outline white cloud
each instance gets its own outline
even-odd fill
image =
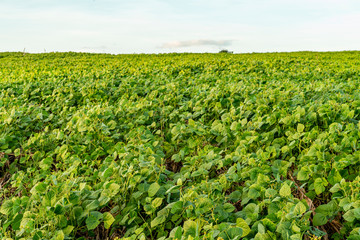
[[[180,48],[184,47],[201,46],[207,45],[212,46],[218,46],[220,47],[229,46],[233,43],[232,42],[231,40],[192,40],[188,41],[177,41],[165,43],[160,47],[163,48]]]

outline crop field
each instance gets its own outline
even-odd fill
[[[122,55],[70,53],[25,54],[21,53],[0,53],[0,239],[23,239],[175,239],[182,240],[219,239],[228,240],[249,239],[360,239],[360,52],[291,53],[243,54],[198,54]]]

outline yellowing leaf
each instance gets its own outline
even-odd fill
[[[241,237],[244,237],[248,235],[251,231],[250,227],[249,226],[245,220],[241,218],[237,218],[236,221],[236,226],[240,227],[242,229],[243,233]]]
[[[280,189],[280,196],[285,197],[287,197],[291,195],[291,190],[290,186],[286,183],[284,183]]]
[[[109,229],[111,225],[115,220],[111,213],[107,212],[105,212],[104,214],[103,212],[104,225],[105,229]]]
[[[297,131],[298,133],[302,133],[304,130],[305,126],[303,124],[299,123],[297,126]]]

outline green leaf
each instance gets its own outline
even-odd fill
[[[243,210],[245,213],[247,218],[249,218],[253,220],[256,220],[258,217],[259,210],[259,206],[253,203],[248,203],[250,204],[247,204],[245,208]]]
[[[195,237],[197,232],[197,226],[196,222],[195,222],[191,220],[186,220],[188,221],[185,221],[183,226],[185,237],[186,237],[190,236]]]
[[[290,240],[302,240],[303,238],[302,239],[302,234],[298,233],[296,234],[294,234],[290,236]]]
[[[339,206],[343,208],[346,212],[347,211],[352,207],[353,203],[354,202],[350,201],[349,197],[348,197],[341,199],[339,203]]]
[[[155,195],[158,191],[160,189],[160,185],[159,184],[155,182],[156,183],[151,184],[148,190],[148,195],[151,197]]]
[[[70,225],[67,226],[67,227],[62,230],[65,235],[70,235],[70,234],[74,228],[74,226]]]
[[[258,225],[258,232],[262,234],[265,234],[265,229],[264,224],[263,226],[260,222]]]
[[[183,183],[181,178],[178,178],[177,183],[178,186],[181,186]]]
[[[280,189],[280,196],[285,197],[287,197],[291,195],[291,189],[289,185],[285,182]]]
[[[166,215],[162,215],[158,216],[154,219],[151,221],[151,228],[153,228],[160,224],[164,223],[166,219]]]
[[[12,200],[6,200],[6,202],[5,200],[1,206],[0,210],[0,214],[1,213],[5,215],[9,215],[12,212],[13,204]]]
[[[258,191],[255,189],[251,188],[248,193],[248,197],[252,199],[258,199],[256,198],[260,197],[260,195],[259,191]]]
[[[152,205],[155,209],[161,205],[163,200],[162,198],[156,198],[152,201]]]
[[[221,238],[226,239],[233,240],[237,240],[241,238],[243,233],[242,229],[239,227],[232,227],[228,229],[220,235]]]
[[[32,239],[33,240],[41,240],[43,236],[41,231],[37,231],[34,235]],[[7,238],[5,238],[5,240],[10,240]]]
[[[38,183],[29,191],[33,194],[40,193],[44,193],[46,190],[47,186],[48,185],[42,182],[40,183]]]
[[[97,209],[100,205],[100,202],[98,200],[94,200],[92,201],[87,205],[86,205],[85,209],[89,211]]]
[[[320,226],[326,224],[328,220],[327,220],[326,216],[320,213],[316,213],[313,219],[313,222],[314,226]]]
[[[353,210],[350,210],[346,212],[343,216],[344,219],[349,222],[353,222],[355,219],[355,215]]]
[[[341,190],[340,184],[336,183],[333,187],[331,187],[329,191],[332,193],[335,193]]]
[[[304,130],[305,126],[303,124],[299,123],[297,126],[297,131],[298,133],[302,133]]]
[[[233,205],[229,203],[225,203],[223,206],[225,211],[230,213],[231,212],[232,212],[236,209]]]
[[[92,230],[96,228],[100,223],[100,219],[101,220],[103,215],[99,212],[95,211],[91,211],[85,222],[88,229],[88,230]]]
[[[175,202],[171,209],[171,213],[174,214],[180,212],[183,208],[183,201],[179,201]]]
[[[63,213],[64,211],[64,207],[60,204],[56,204],[56,205],[53,211],[54,211],[55,214],[59,215]]]
[[[331,185],[335,185],[335,184],[340,182],[342,178],[342,177],[338,171],[337,169],[332,169],[329,174],[328,176],[328,180]]]
[[[176,239],[181,240],[182,236],[182,227],[178,226],[180,227],[177,227],[177,229],[175,233],[174,240]]]
[[[109,229],[112,224],[115,220],[115,219],[111,213],[107,212],[105,212],[104,214],[103,212],[103,217],[104,225],[105,229]]]
[[[57,231],[55,235],[52,239],[57,240],[64,240],[64,236],[65,238],[63,231],[61,230],[59,231]]]
[[[315,210],[316,213],[322,213],[323,215],[330,216],[334,215],[339,208],[336,202],[334,201],[330,201],[329,203],[321,205],[318,206]]]
[[[237,218],[236,221],[236,226],[241,228],[242,230],[242,237],[244,237],[248,235],[251,231],[251,230],[249,226],[245,220],[241,218]]]
[[[354,217],[355,215],[356,219],[360,219],[360,208],[355,208],[357,209],[353,209]]]
[[[294,214],[299,215],[305,213],[307,208],[306,207],[302,202],[298,202],[295,207],[294,210]]]
[[[39,167],[44,170],[48,170],[51,166],[53,162],[53,158],[52,157],[48,157],[39,162]]]
[[[109,187],[108,186],[108,190],[112,191],[111,192],[111,196],[115,196],[119,191],[120,187],[119,185],[115,183],[111,183]]]
[[[110,177],[112,176],[113,172],[113,168],[110,167],[108,168],[104,171],[103,171],[102,175],[102,179],[106,180]]]
[[[41,160],[42,154],[40,151],[36,151],[33,155],[32,158],[34,161],[35,162],[39,162],[40,158]]]
[[[182,227],[180,226],[173,228],[170,233],[169,238],[175,240],[181,240],[182,236]]]
[[[307,167],[302,167],[300,171],[299,171],[297,175],[297,179],[300,181],[308,180],[309,178],[310,172]]]
[[[326,180],[321,178],[316,178],[314,183],[315,193],[318,195],[325,191],[325,187],[327,184]]]
[[[295,224],[297,223],[293,223],[292,227],[292,231],[298,233],[300,233],[301,229]]]

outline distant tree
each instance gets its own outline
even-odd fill
[[[234,52],[232,51],[230,51],[226,49],[222,49],[224,50],[220,50],[219,53],[230,53],[230,54]]]

